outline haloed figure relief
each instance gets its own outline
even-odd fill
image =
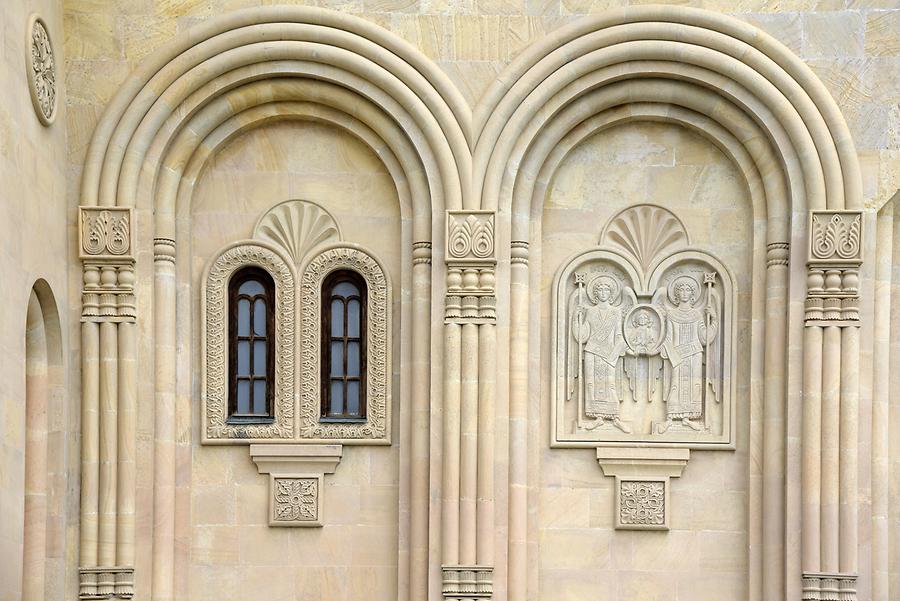
[[[668,442],[732,444],[731,379],[734,297],[733,280],[727,268],[707,252],[691,247],[688,235],[680,221],[667,209],[643,204],[617,214],[604,231],[600,246],[578,254],[562,267],[556,283],[555,442]]]
[[[594,273],[585,286],[585,273],[576,273],[576,289],[572,294],[570,302],[572,317],[571,331],[576,343],[570,353],[576,362],[569,384],[570,397],[573,392],[578,395],[579,415],[590,421],[580,426],[590,430],[604,425],[606,420],[623,432],[630,433],[630,427],[620,420],[619,405],[623,398],[622,358],[625,354],[626,345],[622,332],[623,315],[622,311],[623,297],[635,298],[632,290],[626,288],[624,292],[616,278]]]
[[[718,329],[718,295],[713,286],[715,282],[715,273],[703,273],[707,293],[701,294],[699,282],[688,274],[675,277],[667,289],[657,291],[658,303],[664,307],[665,320],[665,336],[662,348],[662,355],[666,360],[664,364],[664,390],[666,406],[666,423],[657,425],[657,433],[663,433],[672,427],[682,426],[697,431],[705,430],[709,425],[698,422],[704,417],[703,396],[708,395],[717,401],[716,388],[716,365],[717,347],[710,345],[716,340]]]

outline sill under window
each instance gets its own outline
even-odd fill
[[[226,423],[229,424],[238,424],[242,425],[253,424],[269,424],[274,423],[275,420],[273,416],[243,415],[232,415],[227,418]]]

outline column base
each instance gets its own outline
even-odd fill
[[[492,595],[492,566],[456,566],[446,565],[442,567],[443,579],[443,596],[446,601],[464,601],[490,599]]]
[[[79,600],[120,599],[131,599],[134,594],[134,567],[129,567],[113,566],[109,567],[79,567],[79,577],[80,581]]]
[[[803,573],[803,601],[857,601],[856,585],[857,574]]]

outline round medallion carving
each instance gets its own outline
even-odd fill
[[[52,43],[45,22],[38,15],[32,15],[29,21],[28,36],[26,43],[27,61],[27,72],[30,92],[33,104],[38,117],[42,124],[49,125],[54,121],[56,113],[57,94],[55,60]]]

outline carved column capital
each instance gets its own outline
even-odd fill
[[[807,265],[807,293],[805,319],[807,325],[859,326],[859,271],[862,261],[863,220],[861,211],[823,210],[809,212],[809,241]]]
[[[79,256],[83,263],[82,320],[87,321],[133,321],[136,317],[134,290],[133,221],[133,209],[125,207],[78,207]]]
[[[446,252],[447,280],[445,319],[450,323],[492,323],[496,321],[495,268],[496,264],[495,229],[495,213],[491,211],[447,211],[447,247]]]

